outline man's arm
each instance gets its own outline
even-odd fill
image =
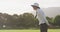
[[[37,13],[35,17],[36,19],[37,17]]]
[[[50,23],[49,25],[48,19],[47,21],[46,16],[44,16],[44,21],[45,19],[46,23],[49,27],[53,27]]]
[[[37,17],[37,11],[35,17],[36,19]]]

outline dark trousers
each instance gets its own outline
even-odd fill
[[[47,32],[48,28],[48,26],[45,22],[44,24],[41,24],[40,27],[40,31],[43,32]]]

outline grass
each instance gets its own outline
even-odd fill
[[[0,30],[0,32],[41,32],[38,30],[33,30],[30,29],[26,30]],[[48,32],[60,32],[60,29],[49,29]]]

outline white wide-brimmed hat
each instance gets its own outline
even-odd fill
[[[32,4],[34,5],[30,5],[33,7],[34,6],[39,7],[39,4],[37,3]]]

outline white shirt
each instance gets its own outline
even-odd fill
[[[39,25],[42,24],[46,23],[48,26],[49,24],[43,11],[41,10],[43,9],[37,9],[36,14],[37,12],[37,17],[39,21]]]

